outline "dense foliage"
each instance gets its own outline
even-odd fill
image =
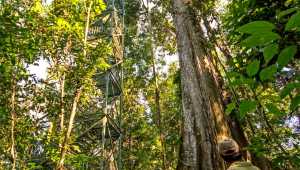
[[[267,1],[263,2],[249,1],[234,1],[229,4],[223,19],[224,31],[225,35],[228,39],[231,54],[227,62],[227,79],[229,86],[236,90],[231,92],[234,93],[233,102],[227,106],[227,112],[239,117],[240,121],[247,123],[244,130],[248,132],[251,143],[249,149],[259,154],[265,155],[272,161],[274,169],[286,167],[299,167],[299,113],[299,41],[299,8],[299,3],[295,1]]]

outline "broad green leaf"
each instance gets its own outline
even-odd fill
[[[243,75],[241,73],[233,71],[229,71],[228,74],[229,78],[233,78],[242,77]]]
[[[225,112],[227,115],[231,114],[232,111],[236,108],[236,104],[235,103],[231,103],[227,105],[226,108]]]
[[[296,30],[300,30],[300,12],[295,13],[297,14],[292,15],[288,22],[287,23],[285,27],[285,31]]]
[[[241,45],[246,47],[251,48],[257,46],[261,46],[271,42],[275,40],[277,40],[281,38],[277,33],[271,32],[265,32],[261,34],[255,34],[250,36],[241,42]]]
[[[260,61],[258,60],[254,60],[253,62],[248,65],[246,69],[247,73],[249,76],[253,76],[256,75],[256,74],[259,70],[260,66],[259,68],[260,64]]]
[[[274,65],[272,65],[262,70],[259,75],[261,80],[263,81],[272,79],[274,75],[277,71],[277,67]]]
[[[290,108],[292,111],[296,109],[300,104],[300,95],[299,95],[295,97],[294,97],[291,102]]]
[[[244,100],[242,101],[241,102],[239,108],[240,113],[240,117],[243,118],[245,117],[246,113],[253,112],[251,111],[255,110],[257,106],[257,102],[255,101],[248,100]]]
[[[280,67],[282,67],[288,64],[290,61],[295,55],[297,51],[297,46],[293,45],[291,46],[289,46],[282,50],[279,55],[277,61]]]
[[[254,34],[264,32],[271,32],[274,28],[275,30],[275,25],[269,22],[265,21],[255,21],[244,25],[237,29],[237,31],[243,33]]]
[[[266,106],[269,112],[270,112],[276,115],[283,115],[284,113],[279,110],[274,104],[270,103],[269,103],[267,104],[266,105]]]
[[[268,45],[268,46],[264,48],[263,53],[265,62],[268,63],[278,52],[279,48],[278,44],[272,44]]]
[[[277,16],[278,19],[280,19],[285,16],[290,14],[300,9],[296,8],[291,8],[280,12]]]
[[[281,91],[280,96],[282,98],[286,97],[288,95],[295,89],[300,89],[300,83],[290,83],[288,84],[287,84],[285,88]]]

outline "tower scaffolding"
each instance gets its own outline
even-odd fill
[[[94,21],[93,20],[88,32],[88,41],[91,43],[99,38],[108,39],[112,45],[113,54],[109,59],[109,64],[112,66],[104,72],[98,71],[94,78],[97,88],[105,95],[97,97],[97,101],[95,104],[100,105],[98,110],[89,111],[88,117],[87,121],[86,121],[80,125],[82,131],[77,138],[77,144],[86,145],[81,147],[88,147],[93,148],[90,154],[101,159],[100,160],[99,165],[97,169],[104,170],[122,170],[122,130],[122,126],[123,82],[123,73],[122,64],[124,56],[124,16],[125,12],[124,5],[124,0],[106,0],[107,9]]]

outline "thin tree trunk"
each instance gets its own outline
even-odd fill
[[[67,147],[68,143],[71,133],[73,126],[74,119],[76,114],[77,105],[79,101],[81,94],[82,90],[82,86],[80,84],[80,87],[76,90],[75,95],[72,106],[71,114],[70,117],[67,131],[65,135],[64,142],[63,140],[62,146],[60,158],[59,162],[57,166],[57,169],[62,170],[64,169],[64,163],[66,152]],[[90,1],[89,8],[88,6],[87,12],[86,23],[85,27],[84,40],[84,47],[83,52],[85,58],[87,55],[86,46],[87,48],[87,41],[89,26],[90,18],[90,14],[93,2],[94,1]]]
[[[156,118],[157,127],[159,131],[160,140],[161,146],[161,151],[162,165],[164,170],[168,169],[167,168],[166,161],[165,144],[164,139],[164,135],[162,131],[162,125],[161,121],[162,121],[161,115],[160,96],[160,91],[158,85],[158,81],[156,68],[155,55],[155,49],[153,37],[153,31],[152,26],[150,9],[149,5],[149,1],[147,1],[148,15],[149,28],[151,45],[151,51],[152,63],[152,67],[153,77],[155,85],[155,98],[156,116],[157,120]]]
[[[65,82],[65,73],[63,73],[63,74],[60,81],[60,88],[61,94],[60,99],[61,97],[60,102],[60,109],[61,109],[59,117],[60,119],[60,136],[64,134],[64,119],[65,115],[64,104],[64,100],[65,92],[64,90],[65,86],[64,88]],[[59,143],[60,151],[62,151],[63,140],[60,137],[59,139]]]
[[[65,85],[64,87],[65,83],[65,74],[64,72],[61,78],[60,85],[61,90],[61,94],[60,98],[61,96],[60,105],[61,111],[59,116],[60,118],[60,130],[63,134],[64,128],[64,115],[65,117],[64,113],[65,114],[64,106],[64,102],[65,90],[64,92]]]
[[[183,116],[183,140],[181,158],[184,160],[180,160],[182,166],[177,168],[181,170],[223,170],[224,166],[223,161],[218,151],[217,140],[225,136],[230,136],[230,132],[226,121],[224,117],[223,107],[216,83],[211,70],[211,64],[206,55],[205,54],[203,38],[201,38],[201,28],[196,24],[195,17],[191,8],[181,0],[173,0],[174,18],[175,23],[181,73]]]
[[[83,51],[85,58],[87,55],[87,50],[86,52],[87,42],[89,28],[90,16],[90,14],[91,10],[93,2],[94,1],[90,1],[89,8],[88,6],[87,13],[86,22],[85,29],[84,44],[84,51]]]
[[[71,133],[73,126],[74,119],[76,114],[77,105],[79,101],[81,93],[81,88],[80,88],[76,91],[75,96],[73,102],[72,109],[69,122],[68,127],[64,140],[62,144],[61,154],[59,162],[57,169],[62,170],[64,169],[64,161],[66,153],[66,151],[68,143]]]
[[[16,117],[17,119],[15,108],[15,104],[16,86],[16,77],[15,72],[13,69],[12,82],[12,86],[11,103],[11,148],[12,166],[12,170],[15,170],[16,168],[17,152],[16,153],[15,142],[15,131]]]
[[[60,77],[60,107],[61,111],[59,116],[60,118],[60,132],[63,133],[64,131],[64,125],[65,109],[65,104],[64,100],[65,94],[65,79],[66,75],[65,71],[66,65],[64,62],[63,66],[64,70],[63,68],[61,79]],[[67,39],[67,42],[64,49],[64,53],[67,57],[69,55],[72,44],[71,35],[69,35]]]
[[[155,100],[156,110],[157,122],[157,126],[159,130],[160,136],[161,150],[162,163],[163,167],[165,170],[167,169],[166,162],[165,144],[164,140],[164,136],[162,131],[162,127],[161,120],[162,122],[161,115],[160,97],[160,91],[158,85],[157,73],[156,69],[154,52],[153,51],[155,49],[150,49],[152,50],[152,64],[153,76],[155,83]]]

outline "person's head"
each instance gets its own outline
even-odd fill
[[[230,138],[226,138],[219,142],[219,151],[222,157],[226,162],[231,163],[233,162],[242,160],[242,155],[240,149],[238,145],[234,140]]]

